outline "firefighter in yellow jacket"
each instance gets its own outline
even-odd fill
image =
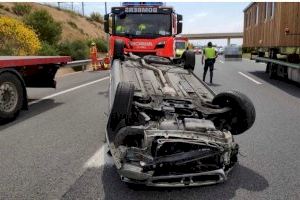
[[[97,54],[98,54],[96,45],[93,41],[91,44],[90,53],[90,58],[92,62],[92,66],[94,71],[97,70],[98,70],[99,66],[99,62],[97,58]]]
[[[210,70],[210,84],[212,84],[213,75],[214,65],[216,59],[218,55],[217,54],[216,50],[212,47],[212,43],[210,42],[208,42],[208,44],[206,48],[204,48],[202,56],[202,65],[204,64],[203,81],[205,81],[206,73],[207,75],[208,67]],[[204,56],[205,58],[205,64],[204,61]]]

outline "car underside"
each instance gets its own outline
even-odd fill
[[[255,111],[252,103],[246,96],[236,91],[230,91],[216,95],[205,83],[198,79],[193,72],[194,64],[190,59],[195,59],[193,54],[187,54],[183,57],[184,61],[177,64],[172,63],[169,59],[153,56],[140,57],[131,54],[112,61],[110,88],[110,113],[107,125],[107,139],[110,151],[121,179],[125,182],[150,186],[169,187],[196,186],[225,182],[228,173],[237,161],[239,145],[233,140],[233,134],[241,134],[253,125],[255,117]]]

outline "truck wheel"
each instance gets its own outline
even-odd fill
[[[134,93],[134,85],[130,83],[124,82],[120,82],[117,87],[113,104],[110,114],[109,120],[110,128],[113,130],[115,130],[120,122],[124,119],[126,124],[130,122],[131,116],[131,112],[132,104]]]
[[[270,67],[270,63],[267,63],[265,73],[269,73]]]
[[[182,57],[184,64],[184,69],[193,70],[194,70],[195,64],[195,53],[192,51],[191,51],[188,50],[184,52],[182,56]]]
[[[270,79],[276,79],[277,75],[277,69],[276,64],[275,66],[272,62],[269,66],[268,74]]]
[[[1,122],[5,121],[9,121],[15,118],[19,113],[19,112],[23,105],[23,88],[21,83],[19,79],[14,75],[10,73],[3,73],[1,74],[0,75],[0,120]]]
[[[117,59],[124,60],[124,42],[121,40],[116,40],[114,44],[114,48],[113,59]]]
[[[233,135],[237,135],[242,133],[249,129],[253,124],[255,120],[256,114],[254,106],[251,100],[245,95],[237,91],[227,91],[229,92],[224,92],[219,94],[215,96],[212,102],[213,104],[218,105],[223,108],[224,107],[230,107],[232,110],[227,113],[221,121],[223,120],[222,127],[218,127],[221,129],[226,129],[230,131]]]
[[[264,57],[265,56],[265,52],[263,52],[259,51],[258,53],[258,57]]]

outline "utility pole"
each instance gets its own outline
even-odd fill
[[[84,16],[85,15],[84,10],[84,2],[82,2],[82,15]]]
[[[107,15],[107,2],[105,2],[105,15]],[[109,42],[109,37],[107,33],[106,35],[107,45]]]

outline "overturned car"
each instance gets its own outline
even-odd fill
[[[122,180],[129,183],[142,184],[149,186],[172,187],[206,185],[224,182],[228,173],[237,161],[239,146],[233,139],[233,135],[241,134],[251,127],[255,120],[255,109],[249,98],[236,91],[228,91],[217,95],[203,82],[194,75],[195,57],[194,53],[188,51],[182,56],[183,61],[176,64],[168,59],[150,55],[141,57],[131,54],[127,56],[117,54],[112,64],[109,95],[110,103],[110,112],[107,125],[106,136],[115,165]]]

